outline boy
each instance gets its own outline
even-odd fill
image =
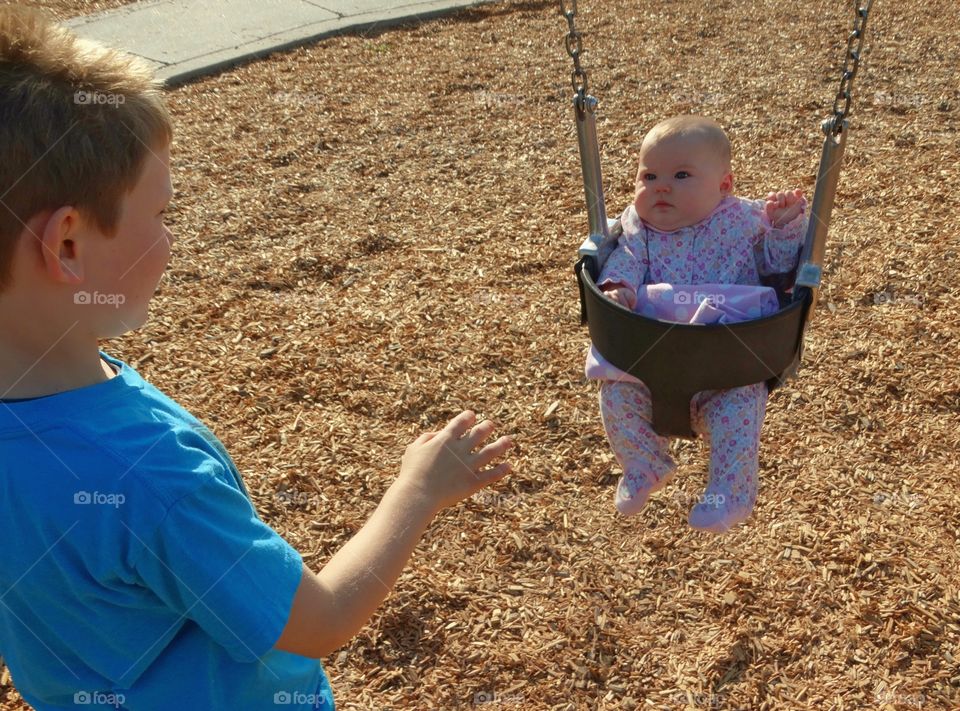
[[[125,364],[98,351],[98,339],[118,336],[145,323],[150,300],[169,259],[172,236],[162,221],[171,194],[169,162],[172,125],[148,71],[125,55],[82,43],[32,10],[0,6],[0,337],[0,651],[22,696],[36,708],[217,709],[334,708],[331,690],[318,659],[334,651],[361,628],[388,593],[429,522],[437,513],[508,473],[510,464],[489,465],[512,445],[507,436],[485,445],[494,425],[464,411],[439,432],[425,433],[406,448],[399,474],[364,527],[316,575],[304,566],[298,553],[257,517],[235,465],[210,431]]]

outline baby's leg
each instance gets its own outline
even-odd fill
[[[692,527],[717,533],[722,533],[745,520],[750,514],[755,504],[758,486],[757,476],[760,435],[768,393],[764,382],[723,391],[706,392],[697,396],[697,414],[694,419],[694,429],[710,438],[710,469],[708,486],[700,500],[690,512],[689,522]]]
[[[602,421],[612,449],[623,471],[615,496],[615,505],[622,514],[627,516],[635,514],[644,506],[652,493],[665,485],[676,466],[669,452],[669,439],[656,434],[652,427],[652,405],[648,388],[643,384],[603,381],[600,388],[600,400]]]

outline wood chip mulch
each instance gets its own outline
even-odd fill
[[[341,709],[960,709],[960,468],[957,463],[960,392],[958,258],[960,227],[960,30],[947,0],[874,5],[827,255],[823,299],[808,335],[801,376],[772,396],[764,432],[759,503],[747,524],[720,538],[688,528],[685,515],[704,485],[707,459],[700,442],[678,442],[679,475],[638,517],[621,519],[611,504],[618,470],[602,433],[594,385],[581,375],[588,335],[580,326],[572,263],[586,225],[563,39],[566,26],[553,2],[504,2],[418,25],[327,40],[176,89],[168,97],[177,122],[174,256],[145,329],[106,346],[208,423],[235,457],[262,515],[318,568],[360,527],[397,471],[404,445],[468,406],[516,436],[515,473],[503,483],[437,518],[389,599],[362,633],[325,662]],[[811,193],[822,137],[817,124],[830,112],[852,16],[850,3],[830,0],[809,3],[580,1],[590,87],[598,98],[608,211],[616,216],[631,197],[637,148],[643,132],[667,114],[702,113],[719,119],[733,141],[738,193],[749,197],[798,186]],[[5,677],[0,706],[25,709]]]

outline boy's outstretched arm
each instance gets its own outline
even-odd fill
[[[503,455],[512,444],[510,437],[501,437],[492,444],[481,446],[493,432],[494,424],[487,420],[472,428],[476,416],[467,410],[454,418],[439,432],[425,433],[408,446],[403,457],[400,472],[363,528],[341,548],[317,575],[305,567],[286,627],[275,645],[276,649],[314,658],[327,656],[352,638],[367,622],[390,591],[426,528],[439,511],[455,504],[509,473],[510,465],[506,462],[490,468],[491,462]]]

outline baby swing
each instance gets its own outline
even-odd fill
[[[840,87],[833,105],[833,115],[820,124],[826,136],[817,175],[809,224],[796,269],[766,278],[763,284],[776,288],[782,309],[775,314],[755,320],[721,325],[694,325],[663,322],[642,316],[604,297],[595,284],[604,263],[615,247],[622,230],[619,220],[607,222],[595,121],[597,99],[588,94],[587,75],[581,66],[582,39],[575,27],[576,0],[560,0],[560,10],[570,26],[565,46],[574,63],[572,79],[579,148],[588,213],[590,234],[580,247],[575,272],[578,278],[581,308],[581,324],[586,323],[594,346],[613,365],[643,381],[650,389],[653,405],[653,427],[660,435],[693,438],[689,407],[691,398],[702,390],[727,389],[765,381],[770,391],[795,374],[801,359],[804,333],[818,298],[826,238],[849,126],[847,117],[851,102],[851,87],[859,66],[872,0],[857,9],[853,32],[849,35]]]

